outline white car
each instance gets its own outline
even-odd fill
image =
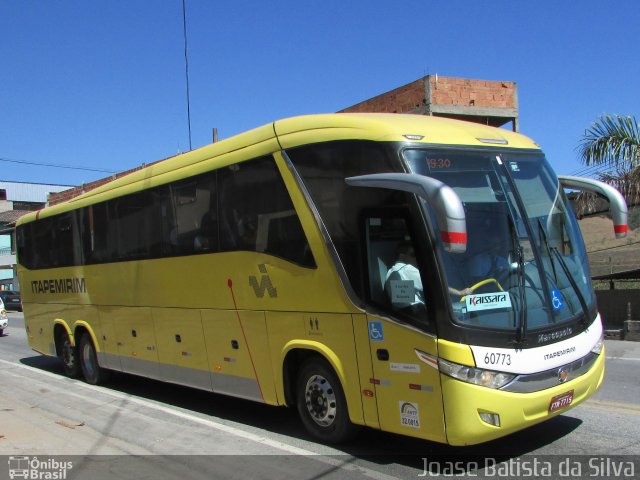
[[[3,303],[1,299],[0,300],[0,337],[3,336],[4,330],[8,325],[8,318],[4,303]]]

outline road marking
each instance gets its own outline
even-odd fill
[[[600,409],[610,411],[635,415],[640,415],[640,405],[636,404],[632,404],[620,402],[604,401],[602,400],[590,399],[585,402],[581,405],[588,407],[596,409]]]
[[[24,369],[47,377],[70,382],[78,386],[116,398],[126,400],[133,403],[190,421],[254,442],[280,450],[288,454],[313,457],[314,460],[348,471],[358,473],[376,480],[394,480],[398,477],[391,476],[378,471],[350,463],[355,458],[350,455],[334,449],[330,452],[325,454],[318,453],[271,439],[261,435],[245,431],[235,427],[209,419],[205,419],[188,413],[177,410],[131,395],[111,390],[107,388],[91,385],[79,380],[72,379],[33,367],[0,359],[0,363]],[[343,461],[327,455],[349,457]]]
[[[640,358],[635,358],[619,357],[607,356],[606,359],[610,360],[614,360],[633,361],[640,361]]]

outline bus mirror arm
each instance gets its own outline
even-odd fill
[[[421,175],[404,173],[383,173],[366,175],[346,178],[346,183],[352,186],[390,189],[403,191],[416,194],[426,201],[430,208],[435,212],[442,240],[446,251],[453,253],[462,253],[466,252],[467,239],[466,222],[463,204],[459,197],[452,188],[442,182],[431,177]]]
[[[614,224],[614,230],[616,238],[622,238],[626,237],[628,230],[628,226],[627,219],[628,213],[626,201],[620,192],[613,187],[603,182],[588,178],[569,176],[558,176],[561,185],[566,188],[572,188],[592,192],[600,195],[604,197],[609,201],[612,219]]]

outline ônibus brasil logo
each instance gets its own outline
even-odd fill
[[[52,458],[48,458],[44,460],[37,457],[21,456],[9,456],[8,460],[9,476],[11,480],[18,478],[33,480],[66,480],[68,471],[74,467],[72,461],[63,461]]]

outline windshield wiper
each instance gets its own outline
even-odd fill
[[[557,247],[553,247],[549,244],[548,239],[540,218],[538,218],[538,224],[540,236],[543,243],[548,254],[551,266],[556,284],[559,289],[559,282],[555,266],[554,257],[557,259],[565,274],[570,284],[575,292],[583,311],[583,322],[586,327],[588,315],[588,308],[585,300],[566,263],[559,252]],[[555,323],[555,318],[552,314],[551,318]]]
[[[519,239],[513,218],[507,213],[507,217],[509,221],[509,227],[512,239],[514,257],[517,267],[517,284],[521,310],[518,316],[518,323],[516,333],[516,343],[526,343],[527,323],[527,305],[525,289],[524,255]]]
[[[566,263],[556,247],[550,247],[550,249],[554,254],[562,268],[569,282],[577,296],[580,304],[583,311],[583,318],[582,322],[585,327],[588,325],[588,317],[589,317],[587,304],[585,299],[570,271]]]
[[[547,252],[553,273],[554,279],[557,285],[558,283],[558,278],[556,270],[555,265],[552,258],[551,248],[549,244],[547,235],[539,217],[537,221],[541,241],[544,245]]]

